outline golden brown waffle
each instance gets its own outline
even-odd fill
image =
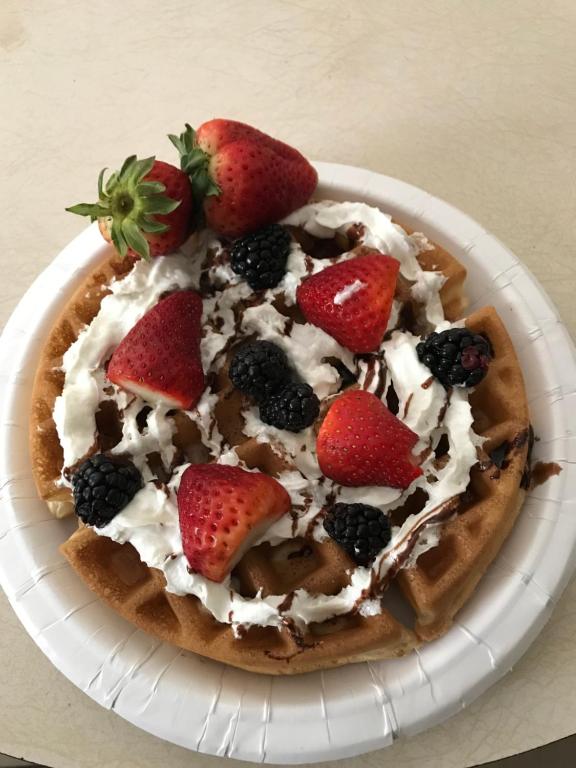
[[[437,244],[433,244],[433,249],[422,253],[417,258],[422,268],[427,271],[441,272],[446,279],[440,291],[440,295],[446,319],[452,322],[462,318],[467,304],[464,292],[464,283],[466,276],[466,270],[463,265]]]
[[[144,630],[166,641],[208,657],[252,671],[273,674],[293,674],[355,662],[404,655],[416,646],[416,636],[385,611],[377,616],[366,618],[350,615],[310,626],[302,637],[287,627],[283,629],[252,627],[239,639],[234,637],[231,625],[218,623],[194,596],[179,597],[166,592],[162,573],[142,564],[136,551],[129,545],[121,545],[81,527],[62,547],[62,551],[87,585],[124,617]],[[260,585],[266,593],[290,590],[303,586],[315,591],[332,593],[343,585],[344,570],[355,566],[336,544],[308,542],[303,540],[292,540],[274,548],[264,545],[247,553],[235,571],[239,584],[239,592],[252,596]]]
[[[111,247],[103,260],[78,287],[68,302],[54,325],[42,350],[34,382],[30,418],[30,450],[35,482],[40,496],[50,505],[50,510],[60,518],[73,512],[69,489],[57,485],[63,465],[63,453],[52,416],[55,400],[61,393],[64,382],[64,374],[61,369],[63,355],[76,340],[84,327],[90,323],[99,311],[102,299],[110,292],[108,288],[113,279],[122,279],[133,267],[134,262],[130,257],[120,261]]]
[[[488,458],[472,468],[468,500],[464,511],[444,526],[440,544],[422,555],[414,568],[399,572],[399,584],[415,610],[417,619],[415,629],[421,639],[430,640],[444,633],[449,627],[456,612],[464,605],[511,530],[524,499],[525,474],[531,439],[528,408],[521,369],[507,331],[493,308],[489,307],[477,311],[467,319],[466,324],[473,331],[487,334],[493,346],[494,357],[485,380],[471,395],[470,400],[475,418],[474,427],[476,433],[486,438],[483,449],[487,457],[497,448],[510,446],[503,456],[504,465],[500,470]]]
[[[488,437],[487,450],[515,440],[500,471],[488,462],[473,471],[470,493],[463,513],[446,525],[446,534],[439,547],[421,556],[415,568],[400,573],[398,582],[416,611],[416,627],[406,626],[384,607],[379,615],[368,617],[351,614],[310,626],[302,633],[287,625],[282,629],[253,627],[235,638],[231,626],[217,622],[194,596],[179,597],[165,591],[164,575],[142,564],[130,544],[120,545],[82,526],[61,549],[85,583],[124,617],[146,631],[183,648],[252,671],[275,674],[291,674],[366,660],[389,658],[410,652],[422,640],[446,631],[457,609],[463,604],[506,537],[521,502],[520,478],[526,462],[527,442],[521,443],[520,435],[527,435],[528,417],[522,379],[512,345],[494,310],[487,309],[473,315],[467,323],[472,329],[486,331],[493,342],[496,357],[491,371],[472,398],[477,430]],[[115,265],[110,255],[102,266],[77,291],[54,328],[43,353],[35,384],[31,423],[31,449],[39,493],[48,501],[62,503],[71,511],[70,494],[56,484],[62,468],[62,453],[51,414],[55,399],[60,393],[64,377],[57,371],[62,355],[96,313],[111,276],[126,274],[131,264]],[[320,543],[300,537],[273,548],[268,543],[248,551],[233,573],[239,593],[252,598],[260,588],[264,594],[289,594],[300,587],[313,594],[335,594],[349,582],[347,572],[355,565],[334,541]],[[244,436],[237,393],[227,391],[221,380],[217,418],[222,432],[247,465],[275,475],[286,466],[270,448]],[[440,270],[448,277],[441,294],[446,315],[451,321],[462,315],[464,268],[444,250],[436,248],[419,256],[423,268]],[[204,461],[197,428],[184,414],[176,412],[176,445],[186,457]],[[98,451],[112,445],[119,428],[118,414],[102,413],[99,418]]]
[[[55,515],[61,517],[72,513],[70,489],[58,485],[63,463],[63,454],[52,415],[55,401],[62,391],[64,376],[61,367],[63,355],[76,340],[83,329],[98,313],[102,299],[109,293],[108,287],[113,279],[122,279],[132,268],[134,261],[130,259],[119,260],[113,249],[109,247],[102,261],[77,288],[54,325],[41,353],[33,389],[30,419],[30,450],[35,481],[40,497],[46,501]],[[418,259],[423,269],[442,272],[446,279],[440,293],[446,317],[452,321],[461,317],[465,306],[463,291],[466,269],[438,244],[434,248],[419,255]],[[120,426],[111,406],[105,404],[97,416],[99,439],[98,450],[106,450],[108,442],[115,443]],[[235,409],[226,403],[220,422],[224,423],[225,435],[234,446],[242,441],[241,422]],[[199,434],[191,421],[181,419],[175,440],[179,447],[199,445]],[[353,242],[345,239],[339,243],[334,254],[352,248]],[[311,252],[319,244],[308,241]],[[301,231],[298,236],[306,241],[307,235]]]

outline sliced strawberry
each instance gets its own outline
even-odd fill
[[[389,411],[387,407],[373,394],[360,390],[346,392],[337,399],[330,408],[321,426],[317,440],[317,452],[319,464],[323,474],[341,485],[350,486],[381,485],[404,489],[423,473],[411,453],[419,437]]]
[[[238,467],[215,464],[199,464],[188,467],[182,475],[177,497],[183,549],[192,571],[200,573],[208,579],[221,582],[264,531],[291,508],[290,498],[286,490],[270,476],[257,472],[249,472]]]
[[[182,169],[189,174],[195,196],[203,206],[207,224],[218,232],[229,237],[239,237],[278,221],[306,203],[317,185],[317,173],[308,161],[295,149],[246,124],[224,119],[215,119],[202,124],[196,132],[188,125],[182,135],[169,137],[180,153]]]
[[[112,243],[120,256],[139,256],[145,259],[165,254],[175,250],[186,240],[191,230],[193,207],[192,191],[189,179],[183,171],[170,164],[150,158],[139,160],[132,155],[124,163],[120,171],[113,173],[104,186],[103,180],[104,170],[100,175],[98,183],[99,201],[94,204],[79,204],[66,209],[70,212],[96,219],[103,237]]]
[[[385,334],[391,310],[400,263],[391,256],[371,252],[328,267],[305,280],[298,288],[297,301],[306,319],[329,334],[341,344],[356,353],[365,353],[377,350]]]
[[[201,363],[200,350],[202,303],[200,296],[195,291],[182,291],[170,295],[161,301],[139,320],[116,349],[109,363],[107,374],[110,381],[152,403],[162,402],[175,407],[190,409],[197,403],[204,389],[204,376]]]

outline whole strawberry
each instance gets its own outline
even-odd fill
[[[230,120],[215,119],[203,124],[195,131],[188,125],[180,136],[168,136],[181,154],[181,167],[190,177],[196,199],[202,204],[207,224],[220,234],[233,238],[239,237],[278,221],[307,202],[317,185],[317,173],[308,161],[295,149],[246,124]]]
[[[176,167],[152,157],[140,160],[131,155],[124,163],[119,172],[114,172],[104,185],[104,170],[100,173],[98,183],[99,202],[92,204],[82,203],[65,209],[70,212],[97,220],[103,237],[113,244],[119,256],[139,256],[145,259],[166,254],[178,248],[187,238],[191,229],[193,203],[191,186],[187,175]]]
[[[307,321],[321,328],[344,346],[356,353],[365,353],[377,350],[385,334],[391,310],[400,263],[392,257],[373,252],[330,266],[306,279],[297,290],[297,302]]]
[[[222,581],[256,540],[261,537],[267,528],[290,509],[290,498],[284,487],[271,477],[259,472],[250,472],[238,467],[216,464],[196,464],[188,467],[182,476],[177,496],[180,527],[184,553],[192,571],[197,572],[214,581]]]
[[[411,453],[419,437],[389,411],[377,396],[362,390],[344,392],[331,406],[321,426],[317,440],[317,454],[320,468],[324,475],[344,486],[366,486],[379,485],[405,489],[423,473]]]
[[[161,402],[173,407],[191,409],[196,405],[204,389],[204,380],[200,352],[202,301],[199,295],[193,291],[181,291],[170,295],[161,301],[139,320],[116,349],[108,365],[107,376],[110,381],[152,403]]]

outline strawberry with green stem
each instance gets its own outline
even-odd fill
[[[222,235],[233,238],[240,237],[280,220],[307,202],[317,186],[317,171],[297,150],[246,124],[226,119],[215,119],[202,124],[195,132],[189,124],[180,136],[170,135],[170,139],[181,155],[181,167],[190,177],[196,203],[202,206],[207,225]]]
[[[70,212],[97,220],[104,239],[112,243],[120,256],[138,256],[146,259],[166,254],[177,249],[187,238],[191,229],[193,203],[191,186],[187,175],[173,165],[157,160],[153,157],[139,160],[135,155],[125,160],[120,170],[111,174],[104,184],[105,168],[101,171],[98,181],[98,202],[93,204],[82,203],[65,209]]]

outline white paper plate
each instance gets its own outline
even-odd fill
[[[117,616],[84,586],[57,551],[75,526],[74,520],[56,521],[34,491],[28,449],[29,400],[37,358],[45,338],[64,301],[103,254],[102,242],[95,224],[75,239],[35,281],[6,325],[0,345],[1,453],[0,581],[21,622],[46,655],[73,682],[95,700],[146,731],[193,750],[261,762],[294,763],[340,758],[372,750],[437,724],[463,708],[511,668],[542,629],[574,568],[576,543],[576,371],[574,347],[552,304],[527,270],[507,248],[475,222],[446,203],[413,186],[363,170],[331,164],[319,164],[321,197],[372,202],[437,241],[469,268],[467,287],[473,308],[489,303],[496,307],[511,334],[524,371],[534,427],[537,435],[536,456],[562,465],[562,473],[531,493],[508,542],[448,635],[403,659],[355,666],[291,678],[273,678],[249,674],[187,653],[151,638]]]

